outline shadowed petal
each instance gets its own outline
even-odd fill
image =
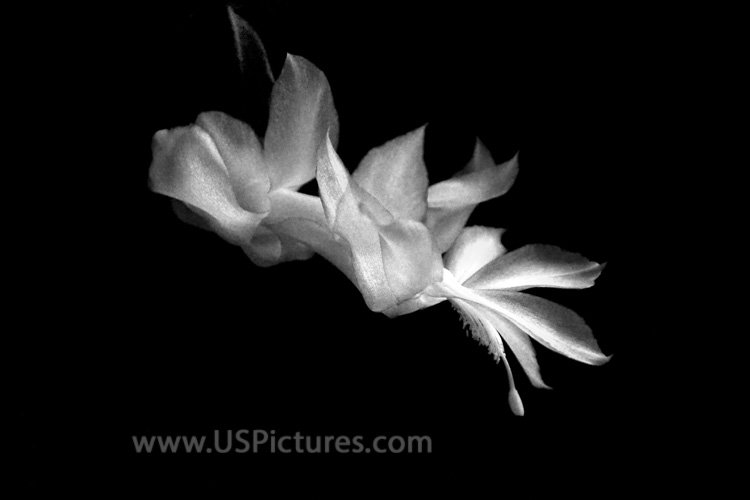
[[[317,150],[328,132],[331,142],[335,145],[338,135],[338,120],[328,82],[323,73],[311,63],[302,57],[289,55],[279,78],[273,88],[269,123],[264,141],[265,157],[269,164],[269,172],[273,188],[285,188],[296,189],[316,176]]]
[[[391,288],[399,301],[408,300],[423,290],[429,285],[442,279],[443,271],[442,261],[428,229],[422,223],[406,220],[398,220],[391,224],[380,228],[382,256],[388,281]]]
[[[497,228],[491,228],[480,226],[472,226],[463,229],[451,248],[444,256],[445,268],[452,272],[459,284],[463,283],[482,268],[503,254],[507,251],[500,242],[501,236],[505,230]]]
[[[241,245],[242,249],[254,264],[260,267],[268,267],[277,264],[281,258],[282,250],[281,242],[278,236],[266,228],[260,226],[252,238],[247,244]]]
[[[528,245],[500,256],[488,264],[466,281],[465,285],[470,288],[483,289],[522,290],[533,287],[545,287],[581,289],[593,286],[604,266],[589,260],[578,254],[565,251],[557,247],[545,245]]]
[[[255,134],[248,125],[221,112],[207,112],[200,115],[196,121],[197,125],[203,128],[212,138],[226,166],[239,203],[246,210],[257,213],[268,212],[270,208],[268,193],[270,189],[270,181],[264,161],[260,144]]]
[[[216,147],[208,134],[198,127],[185,127],[170,131],[164,130],[157,132],[154,138],[153,162],[150,168],[150,182],[153,191],[175,198],[197,208],[209,216],[212,227],[224,237],[237,245],[248,240],[264,215],[250,213],[241,208],[235,196],[230,180],[229,174]]]
[[[379,147],[373,149],[368,153],[351,176],[360,187],[375,197],[395,218],[422,221],[427,207],[427,193],[428,181],[427,172],[423,159],[423,145],[425,126],[390,141]]]

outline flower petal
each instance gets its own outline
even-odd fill
[[[281,188],[296,189],[316,176],[317,150],[328,133],[334,146],[338,136],[338,120],[328,82],[323,73],[311,63],[302,57],[287,55],[286,62],[272,92],[269,124],[264,141],[265,157],[269,164],[272,185],[274,189]]]
[[[232,243],[239,244],[249,240],[254,230],[263,218],[263,214],[254,214],[242,209],[235,196],[230,180],[229,173],[211,137],[199,127],[186,127],[169,131],[163,130],[155,133],[153,148],[153,161],[150,168],[150,183],[153,191],[182,201],[198,209],[209,216],[212,227],[220,234]]]
[[[526,293],[488,290],[477,291],[471,290],[473,297],[463,296],[467,300],[472,300],[493,310],[506,317],[533,338],[543,345],[572,359],[589,364],[598,365],[605,363],[610,357],[603,355],[592,332],[581,317],[571,310],[552,302]]]
[[[518,171],[517,156],[501,165],[496,165],[489,152],[481,142],[477,140],[473,156],[468,165],[454,177],[429,187],[428,198],[427,224],[433,234],[442,253],[449,248],[466,223],[475,206],[480,203],[502,195],[512,186]]]
[[[269,226],[271,230],[278,234],[302,243],[307,247],[319,254],[343,272],[353,283],[357,284],[352,257],[351,249],[344,240],[335,241],[335,236],[328,227],[313,220],[302,218],[289,218]],[[282,238],[282,247],[284,240]]]
[[[333,232],[329,229],[320,197],[309,195],[286,189],[280,189],[272,192],[269,196],[273,210],[263,222],[263,227],[282,237],[281,241],[282,251],[279,258],[283,261],[291,259],[284,256],[294,257],[299,254],[286,249],[284,237],[305,245],[331,262],[353,280],[354,275],[351,260],[351,252],[347,243],[343,240],[337,241]]]
[[[352,175],[356,183],[363,189],[372,195],[397,219],[404,219],[422,221],[426,211],[428,181],[427,172],[423,159],[423,146],[425,126],[413,131],[371,150],[365,157]]]
[[[395,305],[398,301],[390,287],[384,266],[381,245],[381,239],[378,227],[359,207],[363,204],[353,182],[337,155],[330,140],[326,140],[319,150],[317,176],[320,195],[329,228],[340,238],[346,241],[351,249],[352,262],[356,279],[355,283],[361,292],[369,308],[374,311],[379,312]]]
[[[428,203],[430,207],[441,208],[457,208],[480,203],[500,196],[509,190],[515,180],[518,170],[517,154],[510,160],[495,167],[488,167],[489,153],[479,141],[477,143],[471,169],[467,168],[467,172],[436,184],[430,187],[428,193]]]
[[[270,181],[262,154],[261,146],[253,130],[247,125],[221,112],[206,112],[198,116],[196,123],[201,127],[211,136],[228,170],[231,182],[240,205],[245,209],[251,212],[261,213],[270,211],[268,196],[270,188]]]
[[[394,223],[380,227],[382,256],[386,273],[391,289],[399,301],[409,300],[423,290],[430,284],[441,280],[443,275],[443,267],[440,254],[435,246],[429,230],[421,223],[409,220],[396,220]]]
[[[274,82],[274,76],[264,47],[260,38],[247,21],[237,15],[232,7],[228,5],[227,9],[233,35],[235,50],[235,54],[241,78],[241,87],[245,93],[244,99],[234,104],[241,107],[243,119],[248,119],[257,132],[261,133],[267,125],[269,112],[268,99],[271,93]]]
[[[476,289],[485,289],[522,290],[533,287],[545,287],[581,289],[593,286],[604,266],[591,261],[580,255],[565,251],[557,247],[546,245],[528,245],[500,256],[488,264],[466,281],[465,286]]]
[[[277,264],[281,260],[282,248],[281,241],[277,235],[261,225],[248,243],[241,245],[242,249],[254,264],[260,267],[268,267]]]
[[[451,272],[459,283],[463,283],[486,265],[504,254],[506,250],[500,242],[501,236],[505,230],[497,228],[491,228],[480,226],[472,226],[463,229],[451,248],[444,256],[445,268]]]

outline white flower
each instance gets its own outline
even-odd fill
[[[287,260],[309,258],[314,251],[299,241],[280,235],[271,225],[296,216],[313,217],[324,223],[322,208],[319,198],[296,192],[300,187],[315,177],[317,165],[317,151],[326,134],[335,145],[338,133],[338,121],[328,82],[320,70],[302,57],[288,55],[283,69],[272,90],[269,123],[262,143],[248,125],[221,112],[201,113],[195,125],[157,132],[154,138],[153,161],[150,170],[151,187],[154,191],[184,202],[198,217],[190,217],[189,221],[214,230],[228,241],[241,246],[256,265],[268,266]]]
[[[582,318],[570,310],[543,298],[520,292],[533,287],[547,287],[580,289],[592,286],[604,266],[553,246],[541,245],[528,245],[508,253],[499,240],[503,230],[476,226],[464,228],[452,247],[444,256],[445,271],[443,281],[429,287],[423,293],[423,300],[435,303],[448,299],[454,305],[479,341],[488,346],[492,354],[504,363],[509,379],[509,401],[514,414],[523,415],[524,410],[506,356],[504,343],[508,345],[535,387],[548,388],[540,374],[531,338],[548,348],[575,360],[594,365],[604,364],[610,358],[602,354],[591,331]]]

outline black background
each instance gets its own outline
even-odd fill
[[[61,450],[73,451],[128,482],[168,474],[194,478],[230,469],[253,481],[270,467],[339,471],[344,464],[363,469],[449,470],[467,465],[483,477],[574,468],[573,481],[602,478],[618,485],[623,471],[644,470],[639,444],[656,429],[641,416],[651,396],[636,343],[652,332],[633,329],[630,258],[640,250],[632,244],[639,201],[625,196],[633,185],[629,170],[646,147],[639,116],[644,72],[634,60],[633,40],[637,39],[621,16],[602,12],[594,25],[572,10],[529,14],[502,5],[489,9],[477,2],[441,8],[399,3],[371,7],[261,2],[234,5],[264,39],[276,75],[287,52],[307,58],[324,71],[330,83],[341,126],[338,153],[351,171],[370,148],[427,123],[425,160],[432,183],[449,177],[467,163],[478,136],[500,163],[519,151],[520,174],[509,194],[478,206],[469,223],[508,228],[503,241],[510,250],[532,243],[553,244],[609,265],[592,289],[532,291],[577,311],[590,324],[604,353],[615,355],[604,367],[586,366],[539,347],[538,360],[551,392],[532,388],[515,361],[511,361],[527,415],[515,418],[508,407],[506,371],[476,341],[464,333],[457,313],[447,303],[393,320],[368,310],[353,284],[320,257],[264,269],[255,267],[238,248],[176,219],[168,199],[149,192],[147,182],[152,136],[157,130],[190,124],[201,111],[220,110],[246,120],[261,132],[265,118],[246,111],[258,102],[240,84],[226,12],[220,4],[189,3],[103,13],[84,35],[72,33],[83,56],[82,79],[74,98],[84,103],[74,121],[86,121],[90,158],[79,166],[86,178],[85,213],[71,211],[82,238],[69,252],[76,255],[65,276],[80,288],[59,286],[55,330],[28,340],[22,381],[27,385],[19,413],[32,460],[55,461]],[[131,435],[210,435],[215,430],[275,430],[277,434],[336,435],[430,435],[434,446],[432,455],[320,455],[290,454],[136,455]]]

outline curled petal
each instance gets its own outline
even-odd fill
[[[321,199],[330,230],[350,246],[356,285],[362,293],[366,303],[371,310],[379,312],[395,305],[398,301],[390,287],[384,266],[381,248],[381,238],[376,224],[360,210],[361,203],[351,182],[348,173],[335,152],[331,140],[327,140],[319,151],[317,177]]]
[[[517,155],[510,160],[493,168],[481,167],[436,184],[429,188],[428,203],[430,207],[443,208],[457,208],[480,203],[499,196],[508,191],[514,182],[518,169]],[[479,142],[475,154],[480,156],[474,161],[481,165],[486,164],[486,159],[489,154]]]
[[[489,152],[481,142],[477,140],[473,156],[466,168],[452,178],[429,187],[427,221],[428,227],[432,230],[441,251],[447,250],[460,232],[474,208],[477,204],[500,196],[509,190],[515,180],[518,170],[517,156],[505,163],[496,166]]]
[[[488,264],[466,281],[465,285],[470,288],[483,289],[522,290],[533,287],[545,287],[581,289],[593,286],[604,266],[589,260],[578,254],[565,251],[557,247],[545,245],[528,245],[511,252],[503,254]]]
[[[253,130],[247,125],[221,112],[208,112],[200,114],[196,123],[208,133],[216,146],[229,173],[230,179],[239,203],[246,210],[258,213],[268,212],[270,208],[268,197],[270,182],[259,142]]]
[[[424,217],[427,207],[427,195],[428,181],[427,172],[423,159],[423,147],[425,126],[390,141],[379,147],[372,149],[365,157],[351,176],[362,189],[373,195],[395,218],[421,221]]]
[[[186,127],[170,131],[164,130],[157,132],[154,138],[153,162],[150,168],[150,176],[151,188],[156,192],[183,201],[209,217],[211,226],[225,238],[236,244],[248,241],[264,215],[251,213],[241,207],[233,190],[229,173],[211,137],[199,127]]]
[[[268,162],[273,189],[282,188],[296,189],[316,177],[317,149],[328,133],[334,145],[338,136],[338,120],[328,82],[323,73],[311,63],[302,57],[287,55],[286,62],[272,92],[269,123],[264,141],[265,157]]]
[[[454,276],[459,283],[463,283],[478,271],[507,251],[500,242],[504,229],[483,227],[484,226],[472,226],[464,228],[444,257],[445,266]]]

